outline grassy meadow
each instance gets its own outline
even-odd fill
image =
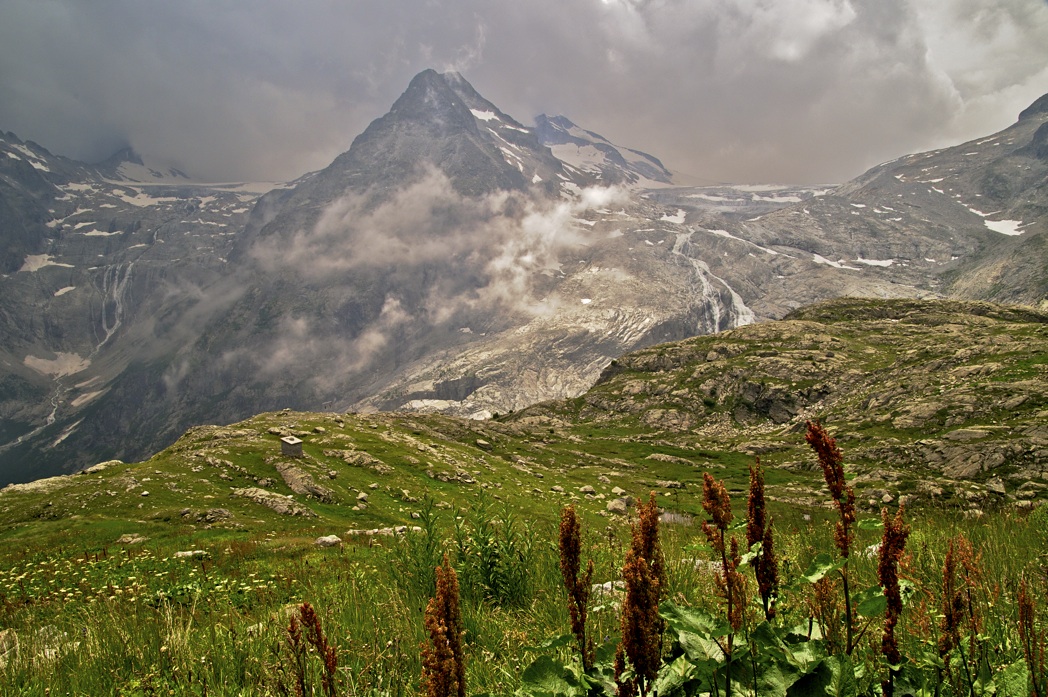
[[[17,648],[7,645],[0,680],[2,694],[49,695],[187,695],[295,694],[295,661],[288,641],[288,620],[305,601],[316,609],[328,640],[338,651],[338,695],[401,695],[418,693],[424,607],[431,591],[433,565],[447,552],[462,582],[468,694],[545,693],[522,680],[529,665],[545,655],[570,663],[571,643],[557,548],[557,521],[562,505],[573,500],[583,519],[583,558],[594,560],[593,584],[602,584],[590,601],[589,630],[606,657],[619,641],[622,565],[630,539],[630,519],[602,515],[593,501],[573,491],[526,506],[482,493],[472,503],[461,498],[448,508],[428,496],[414,503],[417,530],[399,536],[345,535],[342,547],[318,548],[312,540],[322,531],[315,523],[273,519],[281,529],[259,526],[174,529],[141,542],[113,543],[126,527],[114,521],[80,526],[72,536],[45,524],[46,533],[9,533],[0,562],[0,627],[17,637]],[[973,520],[949,509],[906,511],[912,529],[899,572],[910,588],[900,626],[902,654],[935,664],[940,633],[943,562],[949,540],[964,534],[977,552],[979,573],[969,589],[981,621],[977,644],[992,675],[1021,660],[1016,593],[1021,576],[1034,585],[1043,623],[1048,541],[1048,517],[1042,507],[1030,513],[1001,511]],[[782,580],[777,627],[804,627],[813,616],[814,586],[800,579],[820,552],[833,552],[833,510],[770,504]],[[715,581],[714,556],[698,524],[675,522],[659,526],[668,579],[663,599],[716,616],[724,611]],[[853,694],[880,694],[880,619],[875,617],[855,653],[859,676]],[[850,569],[853,589],[876,585],[878,529],[858,529]],[[657,499],[665,510],[687,512],[702,506],[700,489],[664,490]],[[309,694],[321,694],[322,664],[308,654],[303,673]],[[746,625],[754,628],[762,611],[750,578]],[[738,521],[745,519],[745,496],[732,499]],[[940,694],[970,694],[943,681]],[[673,644],[672,630],[664,639],[668,658]],[[1008,694],[992,686],[974,694]],[[725,468],[716,475],[745,476]]]
[[[614,695],[613,661],[621,633],[620,609],[637,601],[636,571],[624,574],[639,506],[650,494],[666,516],[658,527],[665,577],[649,600],[661,602],[657,674],[620,673],[653,695],[737,695],[881,695],[888,675],[896,695],[1046,695],[1045,642],[1048,612],[1048,405],[1045,386],[1048,317],[1034,312],[966,304],[848,300],[805,311],[795,318],[642,350],[618,360],[586,395],[479,422],[434,415],[273,412],[227,426],[200,426],[144,463],[105,462],[83,473],[7,487],[0,494],[0,695],[419,695],[426,608],[434,587],[434,570],[446,553],[460,583],[467,694]],[[584,671],[570,623],[558,541],[561,512],[571,504],[582,523],[581,565],[592,559],[587,629],[595,644],[594,664]],[[779,573],[775,616],[768,620],[753,573],[766,551],[745,541],[751,466],[760,457]],[[845,566],[836,529],[841,516],[818,459],[805,442],[806,420],[819,417],[843,449],[845,484],[855,492],[850,553]],[[707,474],[724,485],[735,517],[721,532],[740,541],[738,557],[719,555],[701,523],[711,520]],[[893,517],[901,505],[909,534],[887,573],[878,546],[885,535],[881,510]],[[895,631],[900,659],[887,659],[883,629],[894,602],[884,579],[895,575],[900,604]],[[306,602],[315,610],[324,637],[296,631]],[[302,438],[302,458],[281,455],[281,437]],[[734,578],[733,616],[727,616],[725,558]],[[314,642],[333,648],[334,666],[324,663]],[[628,496],[633,504],[624,515],[608,509]],[[334,546],[321,548],[316,540],[335,535]]]

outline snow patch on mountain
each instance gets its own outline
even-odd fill
[[[601,135],[581,128],[563,116],[548,116],[543,114],[536,117],[535,132],[542,144],[550,148],[554,155],[565,164],[609,182],[623,181],[635,187],[659,186],[672,183],[672,175],[658,159],[646,153],[616,145]]]
[[[28,255],[25,259],[23,265],[18,272],[35,272],[47,266],[54,266],[70,268],[75,268],[70,264],[61,263],[55,261],[52,256],[45,254],[39,255]]]
[[[813,254],[813,261],[818,264],[827,265],[834,268],[857,271],[861,269],[843,264],[840,262],[830,260],[818,254]]]
[[[23,363],[27,367],[42,374],[54,377],[61,377],[75,374],[87,369],[91,363],[89,359],[82,358],[78,355],[73,353],[56,352],[54,359],[41,358],[29,355],[24,358]]]
[[[984,220],[985,226],[991,230],[1004,235],[1013,236],[1022,235],[1025,231],[1018,229],[1024,226],[1023,221],[1007,220],[994,221],[988,220]]]

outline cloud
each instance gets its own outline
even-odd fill
[[[0,126],[62,154],[96,160],[125,144],[210,180],[287,179],[324,166],[375,118],[385,113],[416,72],[428,67],[457,69],[501,109],[525,122],[538,112],[561,113],[618,143],[651,152],[674,168],[714,181],[838,182],[890,157],[1000,130],[1046,89],[1048,78],[1048,3],[1021,0],[757,0],[404,0],[290,3],[264,0],[213,5],[134,0],[85,3],[72,0],[5,0],[0,23]]]
[[[532,198],[522,193],[502,192],[472,199],[458,194],[446,174],[431,165],[413,182],[374,207],[368,194],[348,193],[324,209],[313,225],[292,231],[287,236],[272,235],[257,242],[250,255],[265,272],[287,271],[308,282],[328,284],[363,268],[397,268],[402,274],[431,264],[447,268],[449,276],[472,279],[469,290],[479,301],[501,298],[520,307],[528,306],[531,280],[535,275],[556,270],[560,253],[587,243],[592,233],[574,219],[588,211],[626,201],[626,191],[616,187],[594,187],[581,190],[575,199],[552,201]]]
[[[319,213],[315,222],[302,228],[275,231],[259,240],[249,253],[263,275],[284,274],[322,297],[310,300],[310,307],[338,307],[348,299],[358,308],[363,296],[371,309],[355,309],[352,327],[333,321],[341,311],[321,311],[315,316],[286,312],[268,344],[238,353],[266,357],[259,365],[263,373],[274,376],[297,365],[329,365],[327,381],[368,369],[376,359],[383,359],[404,331],[417,335],[430,331],[453,333],[473,323],[484,326],[551,311],[544,290],[569,256],[605,234],[577,221],[588,212],[626,203],[627,191],[616,187],[583,189],[571,200],[548,201],[509,191],[471,199],[457,193],[445,173],[430,166],[415,181],[376,205],[368,193],[344,195]]]

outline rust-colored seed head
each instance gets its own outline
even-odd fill
[[[902,604],[898,574],[898,567],[910,529],[904,522],[901,507],[893,518],[888,515],[887,509],[882,509],[882,517],[884,528],[879,557],[878,572],[879,581],[887,601],[882,642],[882,653],[891,665],[898,665],[902,659],[897,643],[894,631],[902,611]]]
[[[648,562],[653,578],[659,583],[661,587],[665,587],[666,581],[664,557],[658,535],[659,519],[658,507],[656,503],[655,492],[650,492],[647,504],[641,505],[638,510],[638,522],[633,531],[632,544],[637,554]]]
[[[1031,697],[1048,697],[1048,643],[1043,632],[1038,633],[1036,625],[1036,610],[1026,577],[1024,575],[1020,581],[1017,600],[1019,613],[1019,631],[1024,657],[1030,673],[1032,688]]]
[[[729,495],[723,483],[714,479],[707,471],[703,473],[703,508],[711,516],[714,526],[722,531],[726,531],[733,519]]]
[[[456,573],[445,555],[441,566],[436,568],[436,594],[429,602],[425,611],[424,624],[430,636],[429,643],[423,645],[422,691],[425,697],[465,697],[466,693],[464,652],[462,642],[464,633],[459,600],[459,587]]]
[[[578,643],[583,663],[584,670],[590,670],[595,660],[595,651],[592,640],[586,638],[586,621],[593,569],[593,561],[589,561],[585,575],[580,577],[581,553],[581,525],[573,506],[563,508],[561,520],[559,542],[561,571],[568,597],[569,614],[572,631]]]
[[[843,557],[848,558],[854,537],[854,524],[856,520],[854,491],[847,484],[843,467],[843,456],[835,441],[818,421],[808,421],[805,439],[816,453],[831,495],[839,510],[840,520],[836,526],[834,538],[835,544]]]
[[[631,549],[627,554],[623,575],[626,588],[622,606],[621,625],[622,636],[616,657],[616,680],[620,688],[619,693],[620,697],[645,693],[656,676],[660,664],[662,623],[658,613],[660,586],[647,561]],[[627,657],[635,675],[632,680],[622,680]]]
[[[638,523],[634,526],[631,544],[623,570],[625,589],[621,618],[621,640],[616,653],[615,676],[619,697],[629,697],[646,694],[656,677],[661,657],[661,641],[664,623],[658,612],[659,601],[666,584],[664,561],[658,535],[658,511],[653,491],[647,504],[640,506]],[[627,659],[633,670],[633,679],[622,679],[627,667]]]
[[[755,543],[761,542],[761,552],[754,565],[754,570],[766,618],[769,622],[775,617],[776,611],[774,601],[778,588],[778,566],[775,554],[772,530],[767,517],[764,490],[764,474],[758,457],[750,469],[750,488],[748,502],[747,529],[747,546],[752,547]]]
[[[950,652],[960,643],[960,628],[962,619],[963,601],[956,583],[956,565],[954,545],[954,540],[950,539],[944,561],[943,572],[942,605],[941,609],[943,614],[940,624],[939,653],[949,671]]]

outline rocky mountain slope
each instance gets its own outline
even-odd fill
[[[545,146],[549,147],[554,155],[572,169],[587,172],[609,184],[625,183],[647,185],[672,183],[672,175],[657,158],[644,152],[616,146],[601,135],[581,128],[563,116],[549,116],[541,114],[536,117],[535,132]]]
[[[0,379],[0,484],[69,471],[109,457],[136,459],[171,442],[193,424],[233,421],[261,411],[281,409],[415,409],[481,418],[584,392],[613,358],[640,347],[772,319],[821,299],[844,296],[895,298],[953,295],[1039,304],[1044,296],[1044,109],[1034,105],[1013,128],[975,143],[888,163],[835,190],[728,187],[693,189],[669,186],[656,158],[616,146],[558,116],[529,129],[483,98],[458,73],[417,75],[400,99],[327,168],[264,194],[244,186],[191,184],[178,172],[122,158],[97,168],[59,158],[7,134],[0,148],[0,236],[3,254]]]
[[[85,473],[8,486],[0,494],[0,530],[6,544],[22,544],[52,532],[107,529],[111,534],[167,537],[209,527],[306,535],[366,535],[413,524],[427,494],[441,507],[470,507],[481,495],[528,514],[552,516],[569,500],[589,515],[618,516],[627,510],[629,499],[655,490],[661,506],[684,516],[701,515],[702,472],[711,471],[741,498],[748,482],[747,467],[758,455],[767,471],[767,494],[780,505],[808,511],[829,504],[821,472],[804,441],[804,420],[819,417],[839,441],[861,510],[905,503],[910,510],[960,509],[969,515],[1004,506],[1029,508],[1048,496],[1048,315],[1028,309],[969,302],[838,300],[793,313],[789,318],[649,348],[623,356],[606,370],[599,384],[578,398],[546,403],[494,420],[476,421],[439,415],[273,412],[228,426],[198,426],[145,463],[103,463]],[[304,441],[302,457],[284,455],[280,438],[292,435]]]
[[[54,156],[36,144],[22,142],[11,133],[0,137],[0,217],[3,243],[0,326],[0,467],[3,479],[32,477],[33,468],[25,458],[52,462],[41,471],[74,467],[122,438],[134,438],[127,423],[114,422],[103,405],[116,380],[135,364],[152,359],[156,352],[192,333],[198,317],[223,300],[205,292],[225,275],[233,241],[258,195],[274,185],[208,185],[191,183],[181,174],[157,179],[138,161],[112,160],[97,168]],[[107,440],[64,443],[84,419],[97,421]],[[150,181],[135,181],[131,176],[144,173]]]

